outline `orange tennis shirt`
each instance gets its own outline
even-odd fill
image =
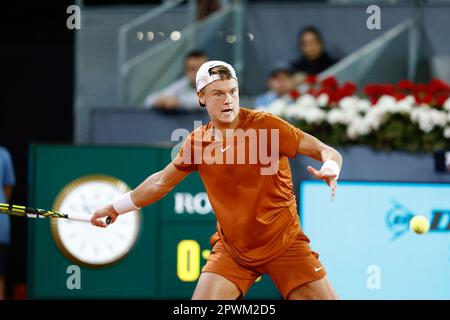
[[[173,163],[178,170],[187,171],[198,171],[205,187],[210,202],[217,219],[217,231],[209,238],[212,245],[220,238],[227,251],[242,265],[253,266],[264,264],[283,252],[301,231],[288,157],[295,158],[303,132],[282,119],[265,112],[240,108],[238,125],[232,133],[223,138],[214,133],[212,121],[190,132]]]

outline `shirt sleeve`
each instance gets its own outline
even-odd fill
[[[149,108],[153,107],[153,105],[155,101],[159,96],[161,94],[158,92],[154,92],[156,93],[149,94],[145,100],[144,105],[144,107]]]
[[[4,158],[3,167],[4,172],[2,184],[3,186],[7,185],[10,186],[14,186],[15,184],[15,179],[14,170],[10,154],[6,151],[4,154]]]
[[[284,120],[269,113],[265,113],[265,127],[272,129],[278,129],[279,135],[279,154],[285,156],[293,158],[297,155],[297,151],[301,140],[303,137],[303,131]]]
[[[188,135],[178,153],[173,161],[173,164],[177,170],[186,172],[190,172],[198,170],[198,166],[194,163],[194,146],[192,142],[193,141],[192,134]]]

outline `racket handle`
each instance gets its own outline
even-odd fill
[[[87,215],[83,214],[71,213],[73,214],[68,214],[68,219],[78,221],[85,222],[89,222],[91,221],[91,217]]]
[[[87,215],[83,214],[78,214],[74,213],[76,214],[68,214],[68,219],[76,221],[87,222],[91,222],[91,217]],[[106,223],[108,226],[111,222],[111,219],[112,218],[108,217],[106,219]]]

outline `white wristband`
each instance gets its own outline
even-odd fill
[[[333,160],[328,160],[324,162],[321,168],[321,170],[324,169],[330,169],[335,175],[336,173],[336,179],[338,179],[339,178],[340,168],[337,162]]]
[[[115,211],[119,214],[123,214],[132,211],[140,209],[140,208],[136,206],[131,197],[131,191],[130,191],[117,198],[112,204],[112,205]]]

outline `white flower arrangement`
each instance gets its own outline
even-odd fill
[[[445,127],[443,134],[445,138],[450,139],[450,126],[446,126],[448,127]]]

